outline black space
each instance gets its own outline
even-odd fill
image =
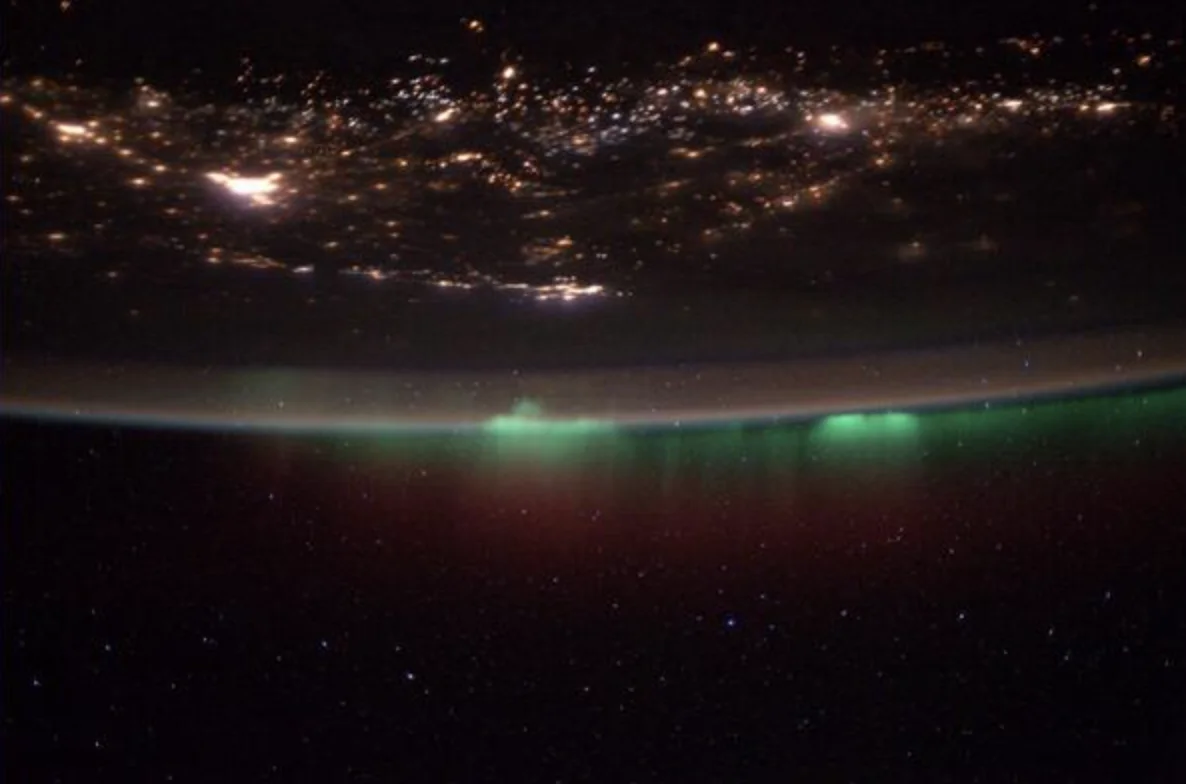
[[[916,471],[805,469],[790,486],[771,480],[772,466],[728,467],[683,441],[672,465],[669,436],[635,436],[633,469],[607,482],[604,467],[573,475],[562,466],[475,466],[461,438],[434,459],[391,445],[382,459],[335,439],[273,439],[7,424],[4,428],[5,767],[11,780],[145,780],[718,781],[919,781],[1181,781],[1186,718],[1186,569],[1181,434],[1131,433],[1146,440],[1096,453],[1042,436],[992,440],[979,456],[936,455]]]
[[[1184,14],[1174,3],[1146,0],[1129,2],[1066,0],[1039,3],[1020,0],[978,0],[956,3],[927,0],[846,0],[831,2],[753,0],[684,2],[672,0],[555,3],[542,0],[409,2],[260,0],[248,4],[229,0],[180,0],[168,4],[133,0],[116,5],[80,0],[63,14],[56,3],[14,0],[5,8],[9,70],[65,68],[102,75],[178,75],[199,67],[211,72],[236,70],[243,56],[271,66],[354,68],[364,71],[390,66],[411,51],[453,50],[465,39],[459,20],[477,18],[487,27],[480,47],[492,53],[515,53],[538,62],[628,63],[641,66],[697,48],[708,38],[732,45],[779,49],[786,45],[883,45],[924,40],[981,41],[1000,36],[1028,34],[1103,33],[1111,29],[1152,30],[1161,35],[1181,35]]]

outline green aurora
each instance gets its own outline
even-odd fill
[[[802,422],[739,422],[722,425],[629,427],[598,420],[549,418],[538,401],[521,400],[509,414],[492,417],[481,428],[447,433],[368,434],[353,430],[347,442],[338,436],[319,436],[350,450],[360,449],[376,458],[428,461],[444,458],[482,464],[528,462],[551,468],[577,469],[599,464],[662,464],[662,475],[674,475],[690,469],[728,473],[752,470],[756,466],[906,469],[923,461],[1006,459],[1013,454],[1074,454],[1118,458],[1126,451],[1155,449],[1186,437],[1186,387],[1103,396],[921,412],[888,411],[848,412]]]

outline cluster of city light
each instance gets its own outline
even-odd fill
[[[309,250],[325,254],[342,273],[373,281],[415,282],[447,288],[486,287],[560,300],[606,296],[618,290],[592,279],[614,265],[640,265],[649,254],[716,253],[721,244],[767,222],[780,223],[826,201],[866,174],[895,168],[920,141],[976,132],[1068,133],[1159,111],[1127,97],[1126,75],[1168,67],[1181,42],[1115,34],[1106,41],[1117,52],[1112,82],[1090,85],[985,80],[924,88],[896,79],[894,69],[916,57],[954,56],[954,50],[939,42],[875,51],[867,64],[877,77],[864,92],[840,92],[811,77],[815,64],[833,65],[839,53],[786,50],[787,78],[778,78],[753,55],[713,41],[671,66],[658,65],[649,78],[604,78],[595,67],[576,73],[564,85],[537,78],[530,62],[505,60],[491,69],[487,88],[462,92],[443,76],[448,59],[411,55],[405,73],[364,86],[344,87],[322,73],[304,80],[284,75],[261,76],[250,62],[236,81],[242,100],[215,103],[137,82],[131,96],[49,79],[7,80],[0,95],[0,105],[45,128],[47,145],[18,155],[16,167],[35,167],[54,154],[76,162],[90,191],[121,183],[137,205],[172,225],[163,242],[214,262],[311,272],[307,259],[278,260],[235,223],[237,219],[300,224],[315,235]],[[618,215],[624,238],[607,239],[579,215],[607,193],[636,196],[637,214]],[[1069,43],[1034,36],[999,42],[1002,55],[1044,64]],[[594,186],[596,171],[613,163],[635,140],[652,146],[649,163],[620,170],[614,190]],[[485,228],[469,228],[438,205],[478,194],[493,217]],[[38,235],[58,249],[82,240],[90,228],[50,229]],[[19,188],[5,197],[21,217],[40,208]],[[485,236],[454,253],[474,232],[502,232],[514,228],[498,247]],[[89,225],[107,237],[120,216],[103,214]],[[500,272],[441,274],[438,265],[455,262],[462,267]],[[230,198],[210,200],[196,195],[195,181]],[[701,130],[709,119],[727,130],[725,136]],[[478,19],[462,23],[475,36],[486,29]],[[66,199],[65,187],[39,198]],[[527,269],[517,279],[508,261]],[[977,47],[968,57],[992,54]]]
[[[817,127],[822,131],[830,133],[843,133],[849,131],[851,127],[847,119],[841,114],[833,112],[826,112],[814,118],[813,119]]]
[[[250,203],[255,205],[264,206],[275,204],[274,198],[281,187],[282,175],[274,172],[263,176],[248,177],[220,172],[211,172],[206,175],[209,180],[220,186],[234,196],[242,197]]]

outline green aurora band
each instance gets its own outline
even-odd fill
[[[1186,439],[1186,387],[1082,398],[920,412],[885,411],[840,413],[810,421],[786,423],[739,422],[726,425],[625,427],[595,420],[546,418],[540,404],[522,400],[510,414],[493,417],[481,429],[446,433],[412,433],[369,435],[363,432],[314,436],[312,440],[357,454],[359,450],[378,460],[433,462],[446,459],[485,468],[504,463],[535,464],[546,469],[594,469],[608,465],[624,468],[660,464],[660,475],[670,479],[690,471],[731,474],[775,468],[904,470],[925,463],[973,459],[1008,461],[1014,455],[1075,454],[1088,459],[1122,459],[1124,452],[1147,452]]]

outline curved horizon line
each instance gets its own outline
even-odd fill
[[[807,421],[840,414],[897,411],[917,412],[1106,394],[1186,383],[1186,328],[1147,328],[930,350],[886,352],[851,357],[790,362],[740,363],[574,371],[392,372],[290,369],[279,367],[223,369],[6,359],[0,386],[0,417],[148,427],[325,433],[397,433],[489,430],[492,425],[522,424],[541,434],[615,428],[651,428]],[[529,416],[518,414],[527,400],[533,407]]]

